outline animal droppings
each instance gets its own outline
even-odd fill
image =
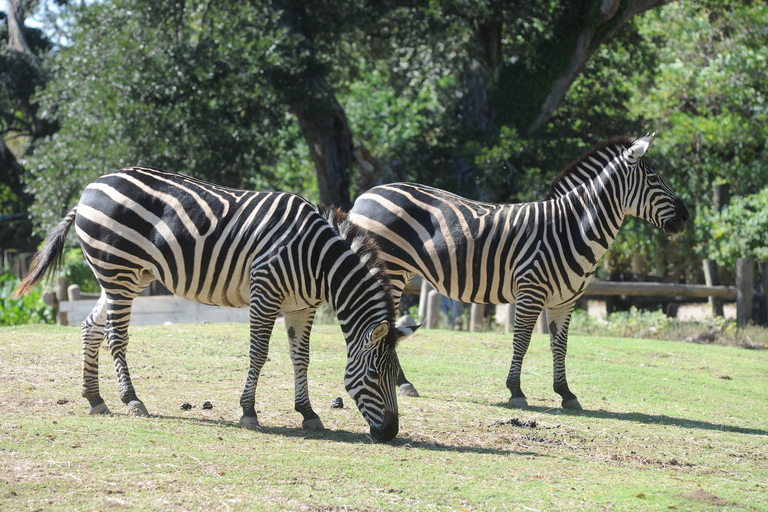
[[[211,402],[209,401],[204,401],[202,404],[202,409],[207,410],[213,409],[213,406]]]
[[[495,421],[490,425],[495,427],[509,425],[516,427],[531,428],[537,428],[537,421],[532,419],[524,422],[516,418],[511,418],[510,420],[502,421]]]
[[[337,397],[333,399],[331,404],[331,408],[342,408],[344,407],[342,398],[341,397]]]
[[[193,406],[189,403],[185,402],[181,404],[180,409],[184,411],[190,410]]]

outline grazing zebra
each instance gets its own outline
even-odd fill
[[[85,256],[103,290],[99,300],[82,326],[83,358],[82,395],[90,402],[90,415],[110,412],[99,393],[98,370],[99,348],[106,337],[117,373],[121,400],[128,406],[128,414],[148,415],[146,407],[136,396],[126,361],[127,333],[133,299],[156,278],[177,296],[209,305],[250,308],[250,367],[240,402],[244,412],[239,425],[254,429],[259,426],[255,407],[255,393],[259,375],[267,357],[271,333],[279,311],[284,314],[295,378],[295,410],[303,415],[304,429],[323,429],[323,424],[310,405],[307,382],[310,330],[317,308],[326,301],[334,308],[347,343],[347,361],[344,384],[369,426],[372,437],[388,442],[399,432],[396,392],[397,358],[394,350],[398,337],[411,331],[394,329],[394,308],[386,272],[369,237],[350,227],[344,216],[329,210],[321,214],[312,204],[293,194],[274,192],[254,192],[227,188],[158,169],[133,167],[102,176],[86,187],[78,205],[54,228],[35,260],[33,270],[14,292],[19,296],[59,265],[69,227],[73,222]]]
[[[372,234],[388,267],[396,306],[407,283],[418,273],[444,296],[466,303],[504,304],[515,302],[513,356],[506,384],[511,393],[509,406],[525,408],[528,404],[520,385],[521,369],[535,323],[544,308],[547,312],[553,361],[554,390],[562,396],[562,407],[581,410],[580,403],[568,387],[565,368],[568,328],[575,302],[584,292],[595,272],[599,260],[609,248],[627,215],[637,216],[673,235],[683,232],[688,218],[687,208],[643,157],[654,135],[648,135],[640,139],[617,138],[598,145],[562,171],[553,182],[550,193],[544,201],[518,204],[491,204],[472,201],[447,192],[416,184],[401,183],[374,187],[357,199],[349,215],[352,221]],[[401,393],[419,396],[400,369],[398,379]]]

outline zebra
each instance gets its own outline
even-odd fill
[[[310,405],[307,380],[310,331],[317,307],[328,301],[336,313],[348,348],[344,384],[370,428],[372,438],[389,442],[399,430],[396,391],[397,360],[394,345],[413,330],[394,328],[395,312],[387,274],[373,242],[332,208],[320,210],[298,195],[279,192],[256,192],[223,187],[179,174],[149,167],[130,167],[101,176],[85,188],[79,202],[52,231],[33,261],[33,268],[14,293],[18,297],[60,265],[67,234],[73,222],[84,255],[102,289],[99,300],[82,325],[82,396],[90,402],[89,414],[109,414],[109,410],[99,392],[98,369],[99,348],[106,338],[118,377],[120,398],[131,415],[148,416],[147,409],[134,390],[125,356],[132,300],[156,278],[175,295],[204,304],[232,307],[250,307],[250,366],[240,402],[243,412],[239,425],[250,430],[260,428],[254,403],[259,374],[267,358],[271,333],[279,311],[284,315],[295,379],[295,410],[303,415],[303,427],[308,430],[324,429],[322,422]]]
[[[549,192],[544,201],[516,204],[491,204],[474,201],[437,189],[413,183],[386,184],[372,188],[358,198],[349,214],[350,219],[373,236],[388,267],[396,306],[407,283],[418,274],[444,296],[466,303],[503,304],[515,302],[513,357],[505,384],[511,393],[508,405],[517,408],[527,407],[528,403],[520,383],[521,369],[534,326],[543,309],[547,312],[553,361],[553,388],[562,398],[563,408],[581,410],[582,406],[567,385],[565,366],[569,321],[576,302],[594,276],[599,260],[610,247],[627,215],[640,217],[672,236],[683,232],[689,216],[687,208],[644,157],[653,138],[653,133],[641,138],[618,137],[597,145],[563,170],[553,181]],[[400,368],[398,375],[399,393],[414,396],[419,395]]]

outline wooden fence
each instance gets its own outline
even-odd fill
[[[712,260],[704,260],[705,275],[708,283],[704,285],[648,282],[630,282],[596,281],[590,282],[584,296],[592,298],[602,298],[608,296],[665,296],[671,301],[683,302],[687,299],[696,298],[708,298],[713,311],[713,316],[723,316],[723,301],[735,301],[737,306],[737,325],[744,326],[753,321],[755,277],[755,264],[752,258],[739,258],[736,267],[736,286],[719,285],[717,277],[717,267]],[[423,297],[420,302],[420,314],[424,319],[424,327],[428,329],[437,328],[440,308],[441,296],[423,281],[407,287],[406,292],[419,294]],[[482,330],[485,304],[471,304],[470,309],[470,331],[474,332]],[[761,297],[768,297],[768,261],[759,263]],[[507,304],[505,314],[505,331],[512,332],[515,304]],[[546,313],[542,313],[537,326],[537,332],[548,333]],[[762,300],[761,307],[763,322],[768,318],[768,300]]]

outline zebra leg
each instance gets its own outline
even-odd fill
[[[147,409],[137,396],[132,384],[126,359],[126,351],[128,343],[128,335],[127,331],[130,320],[130,316],[133,297],[127,298],[120,296],[113,296],[108,299],[107,310],[106,335],[117,375],[121,401],[127,405],[127,414],[134,416],[149,416]]]
[[[321,420],[312,408],[309,397],[307,372],[310,359],[309,348],[309,341],[311,328],[315,314],[315,309],[306,310],[287,313],[284,312],[286,329],[288,335],[290,355],[294,369],[295,395],[295,410],[303,415],[302,427],[306,430],[323,430],[324,426]]]
[[[514,408],[524,408],[528,406],[527,399],[521,388],[521,373],[524,356],[527,352],[534,327],[543,308],[541,303],[522,299],[518,299],[515,311],[513,349],[513,356],[506,384],[511,393],[508,405]]]
[[[404,272],[405,273],[398,273],[390,274],[391,294],[393,299],[395,312],[399,311],[399,306],[403,291],[408,282],[414,278],[416,274]],[[421,396],[411,382],[409,382],[405,375],[397,355],[394,358],[398,368],[397,379],[396,383],[398,387],[398,395],[404,396],[417,397]]]
[[[262,289],[258,289],[252,286],[251,293],[250,320],[250,345],[249,352],[250,366],[245,386],[240,400],[240,404],[243,410],[243,415],[239,421],[239,426],[246,429],[255,430],[259,428],[258,418],[255,409],[255,393],[261,371],[267,359],[271,334],[280,308],[280,300],[265,301],[265,297],[269,293]]]
[[[82,351],[82,384],[81,395],[89,401],[89,415],[109,414],[110,412],[99,392],[99,352],[104,339],[106,316],[106,295],[102,294],[96,305],[84,322],[81,327]]]
[[[562,407],[567,409],[582,410],[582,407],[577,398],[569,389],[566,378],[565,361],[567,350],[567,342],[570,318],[574,307],[574,303],[564,308],[555,310],[548,310],[548,316],[550,336],[550,341],[553,358],[553,390],[562,397]]]

